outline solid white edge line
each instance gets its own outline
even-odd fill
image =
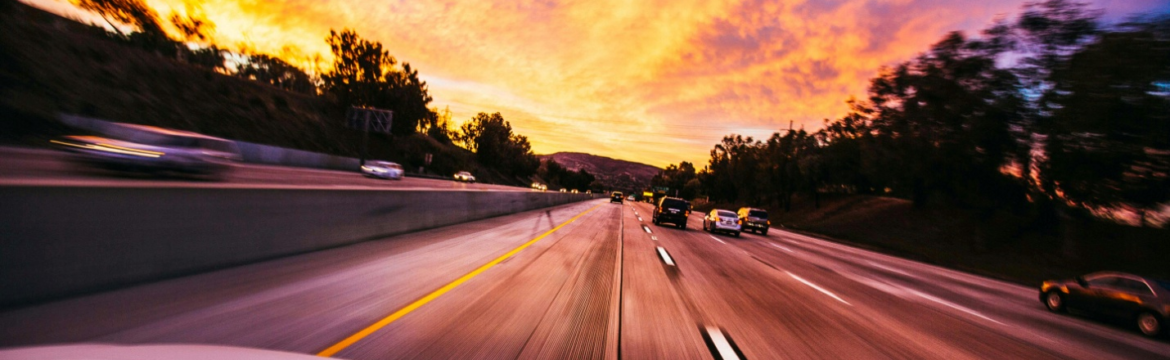
[[[721,330],[715,327],[707,326],[706,330],[720,357],[725,360],[731,360],[733,359],[738,360],[739,358]]]
[[[721,243],[726,244],[724,241],[712,235],[709,235],[711,238]]]
[[[663,247],[659,246],[658,245],[657,250],[657,251],[661,258],[667,265],[671,266],[675,266],[675,264],[672,259]]]
[[[772,246],[788,252],[793,253],[794,251],[786,247],[782,246],[778,244],[773,243]]]
[[[851,306],[851,304],[837,296],[831,292],[822,288],[817,285],[806,280],[790,272],[785,271],[789,276],[802,283],[815,289],[840,302]]]

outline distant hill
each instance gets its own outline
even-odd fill
[[[652,177],[658,174],[661,169],[650,165],[589,154],[572,152],[560,152],[552,154],[538,156],[543,160],[550,158],[567,168],[574,171],[584,169],[595,176],[597,181],[612,189],[635,190],[648,186]]]

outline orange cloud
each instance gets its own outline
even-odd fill
[[[536,152],[580,151],[663,166],[683,160],[705,165],[709,150],[724,135],[734,132],[763,138],[790,123],[815,131],[824,118],[836,118],[847,112],[846,98],[864,95],[868,81],[881,66],[908,60],[951,30],[979,31],[997,17],[1015,15],[1023,2],[1018,0],[989,0],[974,2],[931,0],[755,0],[733,1],[677,0],[506,1],[502,0],[375,1],[303,0],[147,0],[161,14],[185,10],[187,2],[196,3],[216,25],[216,42],[279,55],[291,62],[306,66],[313,54],[329,58],[324,38],[330,28],[353,28],[363,36],[383,42],[400,61],[410,62],[429,83],[437,107],[449,106],[458,121],[480,112],[501,112],[521,134],[528,135]],[[1124,1],[1126,12],[1154,9],[1158,0]],[[1098,0],[1109,9],[1111,0]]]

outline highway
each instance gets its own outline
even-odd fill
[[[71,161],[69,153],[56,150],[32,148],[0,147],[0,186],[42,185],[59,186],[143,187],[243,188],[266,189],[314,188],[333,189],[427,190],[526,191],[531,191],[527,188],[477,183],[465,183],[444,179],[406,177],[401,180],[388,180],[363,177],[356,171],[343,171],[238,163],[219,181],[208,181],[195,178],[139,176],[102,170],[80,165]]]
[[[1035,289],[901,259],[777,229],[764,236],[747,233],[738,238],[701,232],[702,215],[693,213],[687,230],[651,225],[649,204],[612,204],[607,200],[593,200],[411,233],[331,249],[0,312],[0,348],[64,344],[204,344],[275,350],[350,359],[431,358],[503,359],[531,358],[662,359],[887,359],[1170,359],[1170,341],[1148,339],[1125,327],[1082,317],[1050,313],[1042,307]]]

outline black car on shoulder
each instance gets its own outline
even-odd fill
[[[618,192],[616,191],[611,194],[611,203],[623,203],[623,201],[624,197],[622,192]]]
[[[690,214],[691,206],[689,202],[680,198],[670,197],[663,197],[656,203],[651,221],[656,225],[660,225],[663,223],[669,223],[674,224],[681,229],[685,230],[688,218]]]
[[[1167,334],[1164,328],[1166,320],[1170,317],[1170,281],[1156,279],[1118,272],[1106,272],[1094,273],[1070,279],[1044,281],[1040,287],[1040,299],[1048,309],[1054,312],[1064,312],[1070,309],[1084,311],[1132,322],[1143,335],[1154,337]]]

